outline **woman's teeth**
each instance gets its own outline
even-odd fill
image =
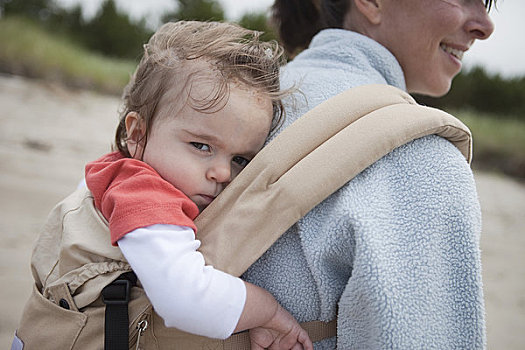
[[[441,44],[440,47],[446,52],[452,55],[458,59],[458,60],[462,60],[464,53],[464,51],[456,49],[455,49],[444,44]]]

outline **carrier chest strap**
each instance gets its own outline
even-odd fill
[[[136,275],[132,272],[127,272],[120,276],[102,290],[102,300],[106,306],[105,311],[104,350],[129,350],[129,325],[128,304],[130,300],[131,292],[131,288],[136,285],[137,279]]]

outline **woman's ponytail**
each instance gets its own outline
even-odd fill
[[[275,0],[272,9],[272,21],[276,28],[282,44],[289,55],[293,56],[300,51],[307,48],[313,37],[321,30],[327,28],[342,28],[345,16],[348,10],[350,0]]]
[[[320,0],[275,0],[272,9],[272,20],[277,29],[281,42],[288,54],[292,56],[299,51],[307,47],[314,35],[318,33],[322,28],[319,4]]]

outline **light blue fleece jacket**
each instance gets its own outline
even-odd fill
[[[378,161],[316,207],[290,229],[244,274],[244,278],[268,290],[300,321],[338,319],[338,337],[315,343],[315,349],[480,349],[485,345],[484,317],[479,242],[481,227],[481,215],[472,172],[464,158],[452,144],[438,136],[427,136],[400,147]],[[321,102],[349,88],[366,84],[388,84],[405,89],[403,73],[396,59],[388,50],[369,38],[347,30],[327,29],[316,35],[310,46],[283,69],[282,87],[297,83],[302,93],[287,101],[287,125]]]

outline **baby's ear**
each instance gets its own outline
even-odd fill
[[[126,143],[129,152],[133,158],[140,159],[142,158],[144,148],[145,134],[146,136],[145,124],[143,120],[139,114],[135,112],[129,112],[125,118],[126,136],[127,134]]]

